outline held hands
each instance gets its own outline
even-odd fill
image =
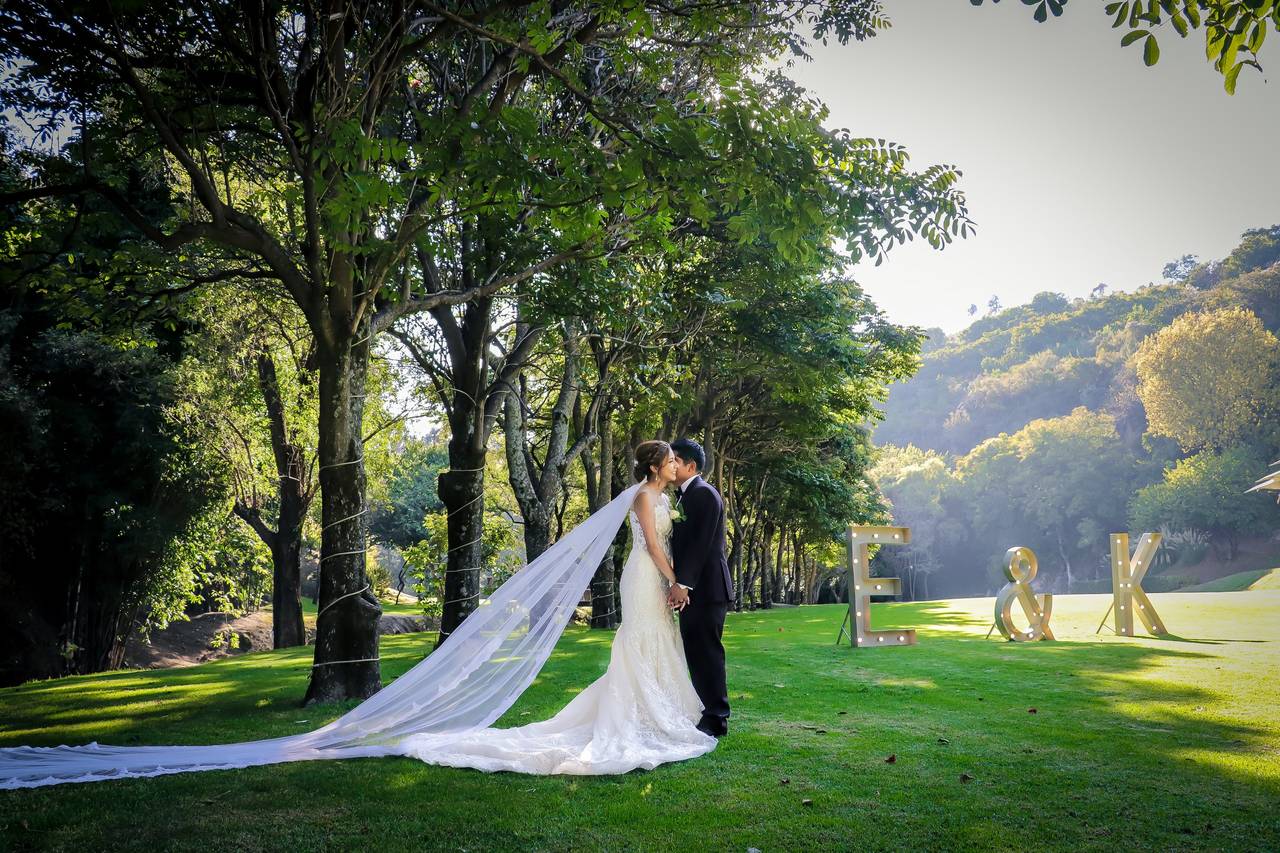
[[[689,593],[687,589],[677,583],[671,585],[667,598],[667,602],[668,606],[677,611],[683,610],[685,606],[689,603]]]

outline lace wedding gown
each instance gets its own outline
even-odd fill
[[[621,773],[700,756],[716,748],[716,739],[695,728],[703,707],[692,685],[678,627],[666,601],[666,582],[646,549],[643,532],[634,512],[629,513],[633,544],[620,579],[622,622],[615,635],[607,671],[548,720],[507,729],[487,728],[467,733],[414,734],[407,737],[398,745],[402,753],[434,764],[536,774],[604,775]],[[669,556],[672,525],[669,500],[664,493],[654,506],[655,528]]]
[[[0,790],[259,766],[293,761],[407,755],[435,764],[540,774],[613,774],[699,756],[715,748],[716,740],[695,729],[702,707],[692,686],[676,623],[665,603],[664,580],[644,547],[643,535],[631,506],[642,484],[632,485],[492,592],[434,652],[341,717],[314,731],[256,741],[206,745],[124,746],[100,744],[0,747]],[[582,593],[612,545],[617,529],[630,516],[634,542],[619,585],[624,619],[614,638],[609,669],[548,721],[499,730],[491,727],[532,683],[570,621]],[[672,523],[666,496],[655,505],[655,527],[668,550]]]

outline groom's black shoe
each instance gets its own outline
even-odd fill
[[[696,728],[705,734],[718,738],[727,735],[728,729],[727,721],[716,718],[705,717],[697,724]]]

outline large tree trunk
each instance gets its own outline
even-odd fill
[[[447,331],[446,339],[449,345],[453,391],[449,404],[450,439],[448,444],[449,470],[441,472],[438,479],[438,494],[447,511],[447,533],[448,549],[443,589],[442,619],[437,646],[447,638],[478,605],[483,564],[484,490],[487,441],[492,422],[487,415],[490,394],[487,351],[492,300],[485,298],[468,303],[461,324],[456,324],[448,308],[432,312]]]
[[[367,697],[381,689],[377,625],[382,611],[364,570],[366,552],[362,426],[365,380],[369,350],[367,321],[359,328],[359,339],[345,335],[337,342],[322,343],[319,348],[319,442],[322,521],[319,606],[315,658],[305,702],[309,704]]]
[[[771,585],[771,601],[784,602],[785,588],[783,583],[784,556],[787,543],[786,528],[781,526],[778,532],[775,567]]]
[[[741,611],[744,594],[742,583],[742,559],[744,530],[736,481],[731,465],[726,475],[721,468],[721,481],[725,487],[725,497],[726,513],[731,524],[729,525],[730,535],[728,562],[735,589],[735,599],[732,605],[735,611]],[[720,457],[723,461],[723,448]]]
[[[437,646],[447,638],[477,606],[480,592],[480,579],[483,562],[484,500],[484,470],[486,455],[483,448],[477,450],[464,438],[453,437],[449,443],[450,470],[441,472],[438,481],[438,494],[447,511],[447,537],[449,545],[443,588],[442,621]]]
[[[744,575],[742,583],[748,609],[753,609],[758,602],[755,584],[758,561],[758,538],[759,522],[758,518],[749,525],[745,540],[745,558]]]
[[[792,570],[792,590],[790,598],[790,603],[797,605],[805,603],[801,596],[801,579],[804,572],[804,559],[799,536],[798,534],[793,534],[792,541],[793,547]]]
[[[1073,584],[1072,566],[1067,552],[1065,548],[1061,528],[1057,532],[1057,541],[1059,552],[1065,566],[1066,580],[1066,592],[1070,594]]]
[[[771,560],[774,529],[772,523],[765,526],[760,552],[760,606],[767,609],[771,608],[773,595],[771,580],[772,572]]]
[[[592,597],[591,628],[611,629],[619,625],[619,617],[616,592],[614,556],[626,545],[624,540],[626,529],[624,525],[597,569],[591,583]],[[596,512],[612,500],[613,473],[615,465],[613,436],[609,420],[609,412],[603,410],[598,416],[599,437],[599,463],[592,463],[589,451],[583,454],[584,466],[587,471],[587,483],[589,510]]]
[[[524,376],[519,376],[519,393],[507,391],[504,409],[505,446],[510,484],[520,508],[523,521],[526,559],[531,562],[548,548],[552,540],[551,524],[563,496],[565,471],[576,455],[585,451],[594,437],[590,429],[582,431],[573,448],[569,446],[572,417],[579,396],[577,344],[571,328],[566,324],[563,341],[564,363],[556,401],[552,409],[544,461],[540,465],[530,450],[525,416],[526,398]],[[519,339],[533,333],[523,324],[516,333]]]
[[[282,500],[279,531],[272,549],[273,565],[273,648],[285,648],[305,645],[306,638],[302,607],[301,582],[302,531],[305,508],[299,500],[291,499],[287,507]]]
[[[278,479],[279,515],[277,529],[269,540],[264,537],[272,552],[273,564],[273,648],[283,648],[305,645],[306,639],[301,600],[301,571],[302,529],[309,499],[306,478],[306,467],[304,451],[289,441],[282,398],[279,389],[275,364],[270,354],[264,351],[259,354],[257,361],[259,384],[266,406]]]
[[[508,392],[504,406],[504,433],[509,482],[521,512],[526,561],[531,562],[544,552],[550,544],[552,515],[555,501],[542,493],[534,471],[536,464],[528,448],[522,395]]]

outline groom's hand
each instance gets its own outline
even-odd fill
[[[686,588],[677,583],[672,586],[668,594],[668,605],[676,609],[681,609],[689,602],[689,594]]]

